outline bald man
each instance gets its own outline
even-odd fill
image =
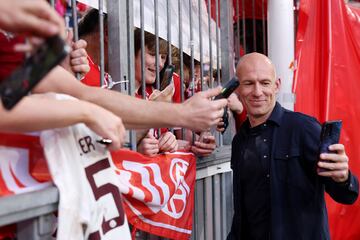
[[[281,84],[276,75],[274,65],[266,56],[258,53],[251,53],[242,57],[236,69],[236,74],[240,83],[237,93],[248,114],[247,119],[233,140],[232,149],[231,166],[233,170],[234,214],[232,226],[228,239],[272,239],[276,240],[301,239],[330,239],[329,233],[327,215],[324,197],[324,190],[337,202],[345,204],[353,204],[358,196],[358,179],[349,171],[348,160],[343,144],[336,144],[329,147],[335,153],[319,155],[318,150],[321,127],[315,118],[283,109],[275,100]],[[317,171],[317,167],[326,168],[321,172]],[[319,158],[331,162],[318,162]]]

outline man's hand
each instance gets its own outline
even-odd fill
[[[83,122],[91,129],[100,136],[104,138],[112,140],[112,142],[109,146],[109,150],[115,150],[120,149],[125,140],[126,133],[125,128],[122,122],[121,118],[106,110],[92,103],[84,102],[84,107],[89,109],[87,113]]]
[[[191,147],[191,151],[198,156],[205,157],[210,155],[216,148],[216,144],[215,137],[211,135],[204,135],[203,137],[198,140],[200,141],[195,141],[193,146]]]
[[[141,140],[137,147],[137,151],[142,154],[145,155],[149,156],[153,156],[159,153],[159,142],[149,131],[146,137]]]
[[[174,134],[170,132],[165,132],[167,133],[162,134],[159,139],[159,148],[161,152],[174,152],[178,150],[178,143],[176,138]]]
[[[174,84],[172,83],[168,85],[164,90],[160,91],[156,89],[155,89],[149,97],[149,100],[154,101],[171,102],[172,102],[172,98],[174,94],[175,90]]]
[[[329,150],[336,152],[337,153],[323,153],[320,155],[320,159],[321,159],[318,163],[318,167],[324,169],[326,170],[324,171],[318,171],[318,175],[325,177],[330,177],[336,182],[344,182],[348,179],[349,175],[349,171],[348,158],[345,151],[344,145],[340,144],[334,144],[329,146]],[[326,161],[330,161],[328,162],[324,162]]]
[[[224,108],[227,104],[227,99],[221,99],[214,101],[210,99],[221,93],[221,87],[216,88],[210,89],[206,91],[197,93],[192,97],[183,103],[183,114],[187,116],[187,121],[183,125],[188,128],[198,131],[209,129],[210,127],[219,123],[223,115]]]
[[[65,28],[63,19],[59,16],[56,12],[46,1],[42,0],[0,0],[0,28],[6,31],[34,36],[43,38],[53,36],[57,34],[61,35],[65,34]]]
[[[221,119],[220,121],[217,125],[216,130],[221,133],[224,131],[225,131],[225,127],[224,126],[225,124],[222,118]]]
[[[228,115],[229,117],[231,115],[231,111],[237,114],[241,114],[243,110],[243,106],[241,102],[235,93],[233,93],[228,97],[227,101],[228,100]],[[222,118],[217,125],[217,126],[216,130],[221,133],[225,131],[225,127],[224,126],[225,124]]]
[[[228,108],[232,111],[238,113],[236,114],[241,114],[243,110],[243,106],[241,102],[235,93],[233,93],[228,97],[227,101],[228,99]]]

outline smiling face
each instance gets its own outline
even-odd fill
[[[278,93],[280,86],[280,81],[276,79],[276,74],[273,65],[269,59],[264,55],[256,53],[252,53],[247,55],[243,56],[237,67],[236,74],[239,80],[240,84],[239,88],[237,89],[237,93],[246,109],[252,127],[256,126],[266,121],[271,114],[276,102],[276,94]]]
[[[145,31],[144,34],[144,79],[145,83],[150,85],[156,82],[156,39],[155,35]],[[137,90],[141,85],[142,80],[141,71],[142,68],[141,63],[141,50],[142,46],[141,41],[141,37],[142,37],[140,28],[134,31],[134,39],[135,61],[135,84]],[[166,61],[168,49],[168,42],[161,38],[158,38],[159,46],[159,53],[158,57],[159,67],[158,71],[160,72],[163,68]]]
[[[155,82],[156,78],[156,54],[150,51],[147,46],[145,46],[144,53],[144,73],[145,83],[148,84],[152,84]],[[135,58],[135,75],[136,81],[140,86],[141,84],[141,51],[138,51],[138,52]],[[165,54],[160,54],[158,59],[159,65],[159,72],[163,69],[166,59],[167,55]]]

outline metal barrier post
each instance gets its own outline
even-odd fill
[[[108,35],[109,39],[108,52],[108,56],[111,61],[109,61],[109,71],[113,79],[117,82],[123,81],[123,84],[114,85],[113,90],[121,91],[130,95],[134,92],[135,86],[134,57],[134,48],[133,25],[134,27],[133,18],[133,0],[107,0],[108,18]],[[130,142],[133,150],[136,151],[136,134],[134,131],[130,131]]]
[[[233,32],[233,18],[232,20],[233,12],[233,6],[232,1],[227,1],[225,2],[221,2],[220,7],[220,20],[221,24],[220,28],[221,34],[221,72],[222,84],[224,84],[231,79],[234,75],[234,67],[235,69],[234,61],[235,57],[234,53]],[[230,130],[226,130],[223,136],[223,145],[230,145],[232,141],[233,134]],[[229,127],[230,129],[232,123],[231,121]]]

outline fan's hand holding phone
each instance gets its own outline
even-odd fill
[[[11,109],[25,96],[57,65],[66,57],[71,50],[71,48],[65,44],[64,40],[59,36],[54,36],[47,39],[42,46],[40,46],[34,54],[25,60],[23,64],[13,72],[11,75],[1,82],[0,87],[0,96],[4,107],[9,110]]]
[[[214,100],[225,98],[228,98],[236,89],[239,85],[239,82],[237,78],[235,77],[233,78],[225,84],[220,94],[215,97]],[[221,127],[222,130],[221,133],[224,133],[229,124],[228,115],[228,109],[226,106],[224,109],[224,113],[222,118],[223,122],[223,124]]]
[[[160,84],[160,91],[164,90],[167,86],[171,83],[173,74],[175,70],[175,66],[173,65],[169,65],[165,68],[163,77]]]
[[[240,84],[237,78],[235,77],[233,78],[225,84],[220,94],[215,97],[214,100],[225,98],[228,98],[236,89],[239,85]]]
[[[332,121],[328,121],[324,123],[323,123],[321,132],[320,141],[320,145],[319,150],[320,154],[323,153],[329,153],[333,152],[329,150],[329,146],[335,144],[339,143],[341,130],[342,125],[342,121],[340,120],[336,120]],[[319,166],[319,172],[329,171],[331,169],[320,168]],[[323,160],[319,160],[322,161],[326,162],[330,162],[332,161]]]

